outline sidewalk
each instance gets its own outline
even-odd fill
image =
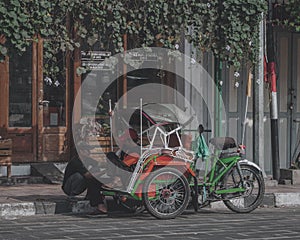
[[[92,210],[88,201],[84,201],[84,195],[80,196],[74,200],[70,201],[61,189],[61,186],[57,184],[26,184],[22,185],[16,185],[6,186],[0,185],[0,217],[8,218],[22,216],[29,216],[37,214],[41,214],[84,213]],[[263,207],[300,207],[300,185],[279,185],[272,183],[270,184],[266,183],[266,191],[263,203],[262,204]],[[109,211],[114,211],[115,206],[111,203],[108,205]],[[212,204],[212,207],[217,208],[221,206],[217,204],[216,205]]]

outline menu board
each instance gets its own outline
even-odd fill
[[[111,52],[107,51],[81,51],[81,65],[89,70],[104,70],[108,67],[106,65],[105,67],[104,60],[107,58],[111,56]]]

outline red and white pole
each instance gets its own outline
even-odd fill
[[[276,79],[275,62],[274,38],[273,28],[273,24],[272,22],[273,18],[272,14],[273,8],[271,0],[269,0],[269,11],[267,29],[267,55],[268,61],[267,65],[268,69],[268,82],[270,86],[270,97],[271,101],[270,108],[271,130],[271,136],[272,158],[272,165],[273,179],[279,180],[280,176],[279,148],[278,125],[278,116],[277,93],[277,89],[276,85],[277,83]]]

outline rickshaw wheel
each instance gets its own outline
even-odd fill
[[[146,209],[155,217],[159,219],[169,219],[174,218],[182,213],[186,208],[189,202],[190,192],[190,187],[188,182],[186,178],[183,173],[178,170],[174,168],[164,167],[155,171],[148,176],[143,186],[143,199]]]

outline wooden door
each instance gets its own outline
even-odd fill
[[[44,74],[42,66],[50,59],[43,58],[43,40],[39,39],[37,49],[37,63],[38,67],[37,76],[37,100],[38,104],[37,111],[37,145],[38,147],[37,152],[39,161],[67,161],[69,157],[69,134],[68,127],[69,117],[68,113],[69,101],[69,71],[68,73],[69,65],[68,58],[65,54],[61,53],[56,56],[57,61],[56,63],[59,70],[58,74],[55,77]]]
[[[10,58],[7,57],[5,62],[1,64],[1,69],[2,81],[3,89],[1,86],[1,101],[3,107],[1,111],[1,129],[2,135],[6,138],[11,138],[13,143],[12,146],[12,153],[13,151],[12,160],[14,162],[29,162],[36,161],[37,157],[36,150],[36,119],[35,115],[36,101],[36,65],[33,63],[37,53],[35,44],[32,44],[22,56],[16,53],[11,53]]]
[[[9,58],[7,57],[5,62],[0,64],[0,136],[7,138],[11,138],[13,142],[13,150],[12,159],[14,163],[19,163],[45,161],[63,161],[68,160],[69,154],[68,144],[69,136],[68,125],[69,117],[68,113],[69,99],[69,80],[68,82],[69,75],[67,69],[69,64],[66,60],[65,56],[61,56],[62,66],[62,75],[50,83],[49,79],[43,73],[43,42],[41,38],[39,41],[32,44],[23,55],[11,54]]]

